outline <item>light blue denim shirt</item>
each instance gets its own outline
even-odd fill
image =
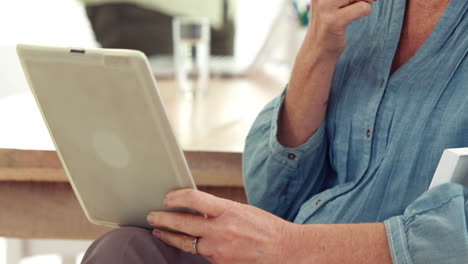
[[[283,102],[284,93],[265,107],[256,120],[247,138],[243,161],[244,179],[249,202],[290,221],[301,224],[332,223],[384,222],[391,253],[394,263],[468,263],[468,190],[459,185],[451,183],[427,191],[444,148],[468,147],[468,0],[452,0],[435,29],[414,57],[390,76],[390,71],[399,40],[405,12],[406,0],[383,0],[374,3],[371,15],[352,23],[347,30],[347,48],[340,58],[335,70],[326,118],[317,132],[302,146],[292,149],[281,146],[276,139],[278,115]]]

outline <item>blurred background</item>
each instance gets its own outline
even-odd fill
[[[201,16],[209,18],[211,31],[211,75],[226,78],[250,78],[260,73],[280,79],[285,85],[297,51],[304,36],[307,22],[303,20],[308,1],[282,0],[108,0],[21,0],[10,1],[2,0],[0,4],[0,100],[11,95],[28,92],[28,87],[16,56],[15,45],[21,43],[57,46],[121,48],[141,50],[147,55],[156,78],[167,79],[173,78],[174,69],[172,61],[173,48],[172,37],[172,18],[179,16]],[[26,263],[72,263],[79,261],[79,256],[91,241],[49,240],[31,240],[27,243],[23,240],[0,238],[0,264]],[[70,260],[59,256],[65,253],[78,258]],[[29,256],[20,255],[28,247]]]
[[[299,2],[299,6],[305,6],[306,0],[202,0],[198,1],[184,0],[45,0],[38,1],[26,0],[0,2],[0,66],[0,78],[3,84],[17,81],[21,75],[13,47],[18,43],[22,43],[57,46],[121,48],[137,49],[143,51],[149,58],[157,77],[170,77],[173,72],[172,63],[172,18],[176,16],[205,16],[211,20],[211,31],[212,73],[227,76],[248,74],[250,70],[261,68],[268,63],[285,68],[283,73],[287,73],[304,33],[304,28],[298,23],[295,11],[290,2]],[[2,88],[1,94],[6,94],[12,90],[21,91],[21,85],[6,85],[10,88]]]

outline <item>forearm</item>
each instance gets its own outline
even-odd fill
[[[392,262],[387,241],[387,237],[385,227],[383,223],[369,223],[365,224],[347,224],[309,225],[299,226],[299,231],[294,235],[298,238],[293,239],[291,251],[291,259],[295,259],[294,263],[318,263],[322,264],[347,263],[376,263],[383,264]]]
[[[303,44],[297,56],[287,91],[281,115],[277,137],[282,145],[291,148],[298,147],[307,141],[319,127],[325,116],[330,88],[334,71],[338,58],[344,50],[346,45],[346,25],[358,19],[370,14],[372,0],[349,1],[348,5],[343,5],[343,1],[335,0],[316,0],[311,2],[310,21],[308,31]]]
[[[314,133],[319,127],[325,116],[332,79],[337,59],[335,56],[329,56],[310,46],[307,39],[298,54],[289,83],[280,117],[277,136],[280,143],[286,147],[296,147],[306,142]]]

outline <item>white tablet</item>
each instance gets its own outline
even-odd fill
[[[196,188],[182,151],[178,144],[170,125],[153,76],[145,55],[137,51],[124,50],[56,48],[25,45],[18,45],[17,50],[23,69],[54,143],[63,166],[75,193],[87,217],[92,223],[110,226],[135,226],[151,228],[146,222],[146,216],[150,211],[164,209],[162,201],[168,191],[180,188]]]
[[[458,183],[462,185],[466,188],[468,188],[468,148],[456,148],[452,149],[448,149],[444,150],[444,151],[434,175],[430,187],[430,189],[439,185],[450,182]]]

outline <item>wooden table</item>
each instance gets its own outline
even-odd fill
[[[90,224],[85,217],[72,191],[31,94],[22,94],[0,99],[0,236],[27,238],[93,239],[109,229]],[[259,73],[252,77],[241,79],[213,79],[205,97],[193,100],[177,96],[176,89],[173,80],[160,80],[158,84],[172,125],[182,146],[196,182],[200,189],[219,196],[242,202],[246,202],[242,184],[241,157],[245,137],[257,114],[267,102],[280,93],[286,81],[285,75],[281,77]]]

